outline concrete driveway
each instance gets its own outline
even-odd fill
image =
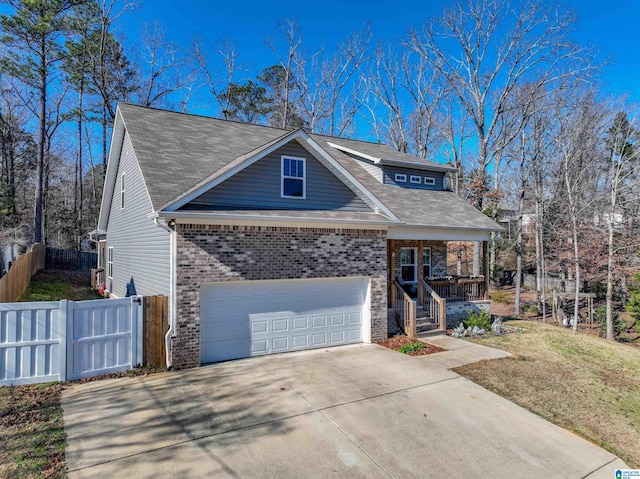
[[[501,352],[442,337],[451,351],[423,357],[410,357],[373,345],[357,345],[234,361],[185,371],[162,373],[144,377],[107,380],[72,386],[63,393],[64,420],[68,438],[66,457],[70,478],[99,477],[162,477],[315,478],[335,477],[366,478],[482,477],[503,478],[611,478],[624,463],[614,455],[550,423],[446,369],[451,366],[475,358],[502,356]]]

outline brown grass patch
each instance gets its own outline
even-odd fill
[[[66,444],[66,436],[63,425],[63,413],[60,404],[60,394],[63,386],[59,383],[49,383],[38,385],[0,387],[0,459],[0,477],[13,478],[66,478],[65,469],[64,451]]]
[[[640,351],[633,347],[565,329],[533,322],[518,321],[511,323],[528,329],[530,334],[501,336],[481,339],[476,342],[511,352],[515,357],[472,364],[454,369],[461,375],[561,426],[571,430],[619,456],[632,468],[640,467],[640,362]]]

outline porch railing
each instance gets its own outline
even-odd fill
[[[443,298],[436,292],[422,279],[420,279],[418,285],[418,297],[419,303],[423,305],[424,310],[427,311],[428,316],[436,320],[438,324],[438,328],[441,330],[446,330],[446,299]]]
[[[396,279],[394,279],[391,285],[392,295],[393,293],[392,310],[393,314],[400,327],[409,338],[416,338],[416,302],[412,300],[410,296],[406,293]]]
[[[436,294],[448,301],[479,301],[486,299],[486,284],[484,278],[474,279],[464,279],[460,278],[456,279],[444,280],[427,280],[426,283]]]

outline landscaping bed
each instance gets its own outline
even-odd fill
[[[426,343],[416,339],[412,339],[403,335],[398,335],[378,342],[375,344],[403,353],[402,348],[410,349],[411,351],[404,353],[412,356],[419,356],[432,354],[445,351],[445,349]],[[418,347],[411,347],[417,343]]]
[[[545,325],[534,321],[509,321],[510,325],[527,329],[528,334],[513,334],[475,339],[471,341],[513,353],[510,358],[480,362],[453,369],[459,374],[560,426],[580,435],[619,456],[632,468],[640,468],[640,357],[640,350],[620,343],[554,326]]]

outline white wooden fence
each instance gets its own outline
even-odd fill
[[[134,368],[142,363],[142,321],[143,313],[141,296],[121,299],[107,299],[103,300],[17,303],[0,303],[0,385],[10,385],[71,380]]]

